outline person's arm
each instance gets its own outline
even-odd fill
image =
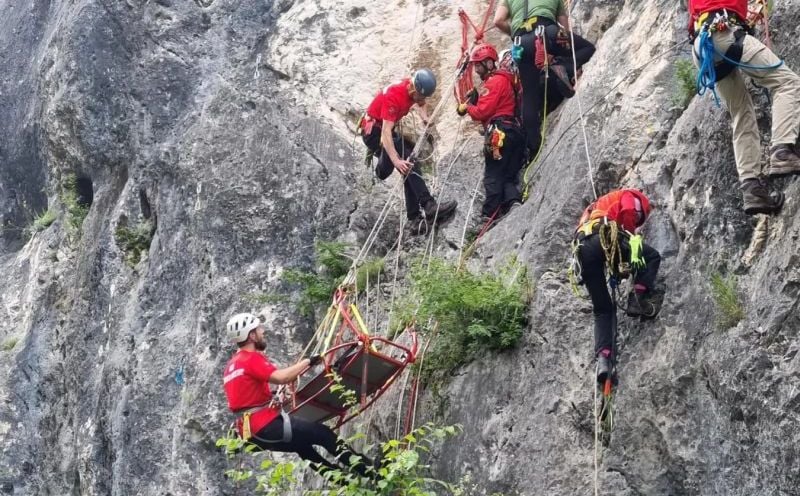
[[[413,164],[410,162],[401,158],[396,150],[392,136],[392,132],[395,122],[387,120],[383,120],[381,132],[381,144],[385,153],[387,153],[392,163],[397,170],[405,176],[413,167]]]
[[[303,358],[293,365],[282,369],[275,370],[269,377],[269,382],[273,384],[285,384],[290,383],[296,379],[311,363],[308,358]]]
[[[500,80],[496,78],[490,78],[485,84],[476,105],[467,105],[467,112],[473,120],[484,122],[491,118],[497,107],[503,92],[497,83]]]
[[[571,31],[569,23],[569,14],[566,10],[563,0],[560,3],[559,9],[557,13],[557,20],[558,24],[562,26],[567,32]]]
[[[494,20],[494,25],[501,31],[511,36],[510,11],[508,6],[505,0],[502,0],[496,10]]]

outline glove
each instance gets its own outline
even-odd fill
[[[476,105],[478,101],[479,96],[477,91],[474,87],[466,96],[466,102],[472,105]]]
[[[460,104],[459,104],[456,111],[459,116],[463,116],[466,115],[467,111],[467,105],[466,103],[462,103]]]
[[[310,364],[309,362],[309,367],[313,367],[320,363],[323,359],[322,355],[318,354],[316,354],[309,357],[308,357]]]

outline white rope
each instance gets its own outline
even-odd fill
[[[580,120],[584,142],[584,149],[588,166],[588,172],[590,183],[595,199],[599,197],[595,186],[593,174],[593,166],[589,148],[589,141],[586,129],[585,117],[583,110],[580,92],[576,91],[575,97],[577,98]],[[567,13],[569,21],[569,28],[571,40],[571,47],[573,62],[573,73],[576,85],[578,81],[578,71],[576,54],[575,49],[575,41],[572,21],[571,4],[571,0],[567,0]]]
[[[471,200],[465,221],[461,239],[460,246],[461,246],[459,259],[463,258],[467,230],[472,213],[475,201],[481,185],[483,177],[479,175],[475,187]]]

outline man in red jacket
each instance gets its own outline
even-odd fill
[[[708,31],[715,50],[716,74],[716,88],[729,110],[732,120],[734,154],[744,200],[744,209],[747,214],[777,213],[785,202],[783,193],[772,190],[762,175],[760,138],[754,105],[745,84],[745,75],[772,92],[772,128],[770,162],[766,174],[771,177],[800,173],[800,159],[797,148],[798,135],[800,131],[800,78],[769,49],[756,38],[748,34],[750,28],[747,24],[748,0],[689,0],[690,32],[695,37],[694,64],[700,65],[702,32]],[[744,66],[731,63],[722,59],[723,54]]]
[[[279,369],[272,364],[262,352],[266,349],[265,330],[258,317],[248,313],[234,315],[227,323],[227,337],[240,348],[228,362],[224,370],[223,383],[230,411],[242,415],[236,423],[239,436],[263,450],[297,453],[302,459],[310,461],[315,470],[322,472],[327,469],[354,470],[361,475],[368,476],[372,462],[352,450],[329,428],[323,424],[310,422],[287,415],[273,399],[269,384],[287,384],[293,382],[303,371],[319,363],[322,358],[318,355],[302,359],[290,367]],[[319,454],[313,446],[319,446],[335,457],[339,465],[330,462]],[[351,463],[353,456],[362,457],[357,463]]]
[[[432,95],[436,88],[436,78],[429,69],[419,69],[410,77],[387,87],[373,99],[360,123],[360,130],[363,141],[372,154],[380,157],[375,170],[377,177],[382,180],[388,178],[396,168],[404,177],[404,187],[407,215],[408,219],[412,224],[412,232],[422,234],[426,233],[428,224],[435,219],[439,222],[447,220],[455,211],[457,203],[453,201],[437,203],[431,195],[423,179],[419,164],[414,162],[411,156],[415,145],[404,139],[394,131],[394,125],[408,113],[415,106],[426,124],[428,119],[425,109],[426,99]]]
[[[480,91],[473,90],[468,101],[458,105],[457,112],[462,116],[469,114],[472,119],[483,123],[485,130],[485,145],[484,149],[485,163],[484,177],[485,199],[482,210],[485,219],[497,219],[521,203],[521,195],[519,185],[519,173],[524,163],[525,153],[525,138],[517,117],[518,91],[514,74],[498,67],[498,55],[493,45],[484,44],[474,47],[469,60],[484,83]]]
[[[580,275],[591,297],[594,317],[595,351],[597,359],[597,381],[602,384],[612,369],[615,348],[613,329],[615,321],[614,306],[607,285],[606,270],[618,279],[627,276],[626,272],[634,270],[634,291],[629,294],[626,312],[631,317],[654,318],[660,309],[660,304],[654,297],[653,291],[661,259],[660,254],[634,234],[644,223],[650,212],[650,201],[641,191],[634,189],[622,189],[604,195],[586,209],[581,217],[576,235],[578,245],[576,254]],[[616,225],[616,232],[610,228],[612,220]]]

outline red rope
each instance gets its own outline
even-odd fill
[[[461,7],[458,12],[461,23],[462,44],[461,42],[461,55],[456,67],[461,68],[457,83],[454,89],[455,97],[460,104],[465,100],[467,95],[474,87],[472,66],[468,64],[470,47],[468,40],[470,31],[474,32],[473,41],[473,46],[482,42],[486,32],[492,29],[494,26],[487,28],[487,25],[495,9],[496,0],[489,0],[487,8],[484,14],[480,25],[476,25],[465,11]]]

